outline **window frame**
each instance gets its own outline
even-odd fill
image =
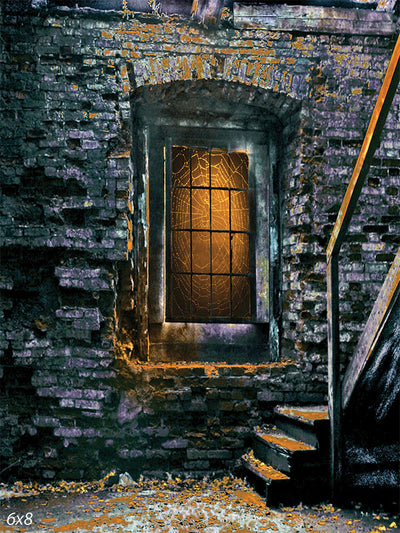
[[[249,193],[249,205],[256,207],[261,214],[254,217],[254,207],[249,213],[255,236],[252,242],[251,258],[255,281],[252,315],[250,319],[228,320],[215,318],[211,321],[191,320],[186,323],[223,324],[268,324],[270,317],[270,257],[261,257],[263,253],[270,254],[270,233],[269,229],[270,210],[271,168],[269,151],[273,132],[224,127],[200,128],[196,126],[149,126],[146,138],[148,159],[149,187],[148,193],[149,233],[149,285],[148,302],[149,324],[174,323],[168,316],[167,303],[167,268],[166,263],[167,233],[167,178],[170,171],[167,167],[170,163],[169,156],[172,145],[188,145],[221,147],[222,143],[230,151],[246,151],[249,155],[249,183],[253,184]]]

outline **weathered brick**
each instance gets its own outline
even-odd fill
[[[187,448],[188,444],[188,440],[186,439],[176,438],[178,439],[174,439],[164,442],[162,445],[163,448],[172,450],[177,449],[183,449]]]
[[[326,325],[325,248],[368,123],[393,42],[372,24],[358,31],[375,32],[373,39],[353,32],[341,35],[306,31],[307,18],[293,21],[304,30],[267,31],[241,26],[237,16],[233,32],[218,27],[194,30],[187,21],[164,18],[155,26],[139,18],[73,13],[67,7],[60,16],[52,11],[2,19],[4,85],[0,92],[7,103],[1,135],[4,152],[1,159],[3,182],[0,239],[3,253],[0,286],[8,294],[1,307],[0,340],[4,384],[8,399],[13,395],[11,375],[26,392],[25,405],[15,403],[16,412],[28,412],[40,435],[41,428],[54,428],[50,449],[39,461],[38,475],[49,479],[66,473],[88,471],[88,464],[101,468],[98,450],[115,451],[116,464],[162,475],[168,462],[203,476],[211,468],[229,469],[257,423],[279,402],[322,402],[326,400]],[[263,122],[265,114],[275,115],[282,126],[279,182],[282,230],[280,256],[282,271],[282,357],[293,358],[302,364],[197,364],[195,352],[187,355],[192,364],[158,366],[151,346],[149,364],[134,367],[133,362],[147,342],[147,251],[147,205],[145,173],[138,163],[135,111],[138,97],[152,106],[170,98],[180,105],[194,93],[201,93],[217,119],[220,104],[236,117],[241,102],[251,102]],[[351,239],[342,246],[341,297],[343,358],[349,357],[398,245],[399,142],[396,98],[382,138],[350,229]],[[20,444],[14,438],[23,427],[19,414],[6,413],[5,452],[11,457]],[[54,456],[67,445],[71,464],[54,466]],[[178,347],[168,362],[185,358],[187,353]],[[266,24],[282,24],[280,18],[272,17]],[[67,439],[83,440],[75,449]],[[21,52],[30,54],[31,62],[21,59]],[[77,426],[70,428],[72,408]],[[363,9],[375,18],[384,16]]]
[[[81,429],[77,428],[73,428],[59,427],[61,428],[57,428],[53,431],[55,436],[68,437],[79,437],[83,434],[82,433]]]

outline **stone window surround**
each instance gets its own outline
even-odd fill
[[[148,239],[152,237],[149,228],[151,224],[152,210],[146,211],[149,207],[147,196],[151,199],[150,186],[152,173],[150,169],[155,159],[150,155],[152,145],[159,143],[157,130],[164,129],[164,136],[168,129],[176,132],[178,122],[181,129],[186,126],[201,128],[224,127],[239,131],[246,127],[253,129],[253,133],[267,130],[267,125],[275,131],[282,130],[282,123],[274,114],[274,109],[270,106],[260,106],[244,104],[241,93],[245,88],[235,83],[240,101],[233,104],[236,111],[232,112],[232,102],[218,101],[217,109],[211,109],[210,100],[206,103],[199,97],[195,106],[196,96],[194,90],[196,83],[185,83],[193,88],[188,90],[188,100],[180,112],[176,102],[170,101],[170,105],[164,106],[165,100],[147,99],[145,105],[141,94],[134,104],[134,126],[137,132],[136,159],[136,172],[139,177],[135,193],[137,201],[136,215],[142,222],[143,227],[142,236],[147,258],[146,265],[138,274],[138,278],[145,276],[147,281],[145,289],[136,294],[136,302],[146,301],[145,308],[150,315],[159,304],[164,282],[162,268],[161,288],[152,299],[151,282],[149,278],[157,269],[153,269],[151,265],[150,251],[153,245],[148,246]],[[265,353],[261,362],[279,359],[279,315],[281,307],[278,294],[280,289],[280,281],[276,279],[269,284],[273,288],[274,294],[267,294],[274,308],[267,328],[275,333],[269,337],[269,354]],[[148,360],[149,350],[151,361],[153,352],[149,335],[149,315],[141,311],[138,327],[139,336],[142,340],[140,354],[142,360]],[[273,260],[270,265],[270,279],[277,276],[277,265],[281,259],[278,251],[279,241],[273,251]],[[193,360],[187,350],[184,356],[174,354],[171,360],[175,361],[181,359],[187,361]],[[270,230],[275,234],[271,237],[279,239],[279,221],[274,214],[277,225]],[[277,107],[277,114],[286,107],[293,106],[293,102],[287,102]],[[141,89],[150,92],[155,89],[156,94],[161,88],[146,87]],[[228,118],[224,106],[231,108],[232,115]],[[163,247],[163,240],[155,243],[154,248]],[[162,316],[164,312],[161,305],[155,312]],[[171,83],[166,90],[170,90],[171,86],[182,86],[178,83]],[[276,178],[277,166],[275,162],[271,173],[275,173]],[[271,100],[280,99],[279,95],[271,95]],[[189,345],[193,337],[193,330],[189,334]],[[274,202],[274,210],[278,208],[279,200]],[[155,217],[163,219],[163,213],[158,213]],[[170,338],[170,329],[163,336]],[[198,339],[198,335],[195,331],[194,337]],[[159,145],[160,154],[163,146]],[[232,92],[232,86],[228,89]],[[140,286],[140,282],[135,285]]]

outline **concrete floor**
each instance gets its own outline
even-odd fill
[[[226,478],[222,480],[196,482],[192,481],[144,482],[126,486],[116,485],[107,489],[102,482],[86,483],[62,483],[45,486],[15,484],[12,489],[3,485],[0,489],[0,532],[70,532],[75,533],[87,531],[109,533],[113,532],[218,533],[277,531],[282,533],[297,532],[380,533],[384,531],[400,531],[400,522],[398,517],[376,512],[364,511],[359,507],[351,510],[339,510],[329,504],[312,507],[300,505],[296,507],[268,508],[263,499],[240,479]]]

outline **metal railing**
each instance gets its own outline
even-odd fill
[[[399,82],[400,70],[400,35],[396,43],[363,143],[348,187],[337,217],[327,249],[327,294],[328,328],[328,403],[331,431],[331,457],[330,461],[331,475],[331,488],[332,496],[335,500],[341,483],[342,471],[342,433],[341,429],[342,409],[342,386],[340,372],[339,323],[339,253],[348,229],[366,177],[368,173],[375,151],[379,144],[381,134]]]

